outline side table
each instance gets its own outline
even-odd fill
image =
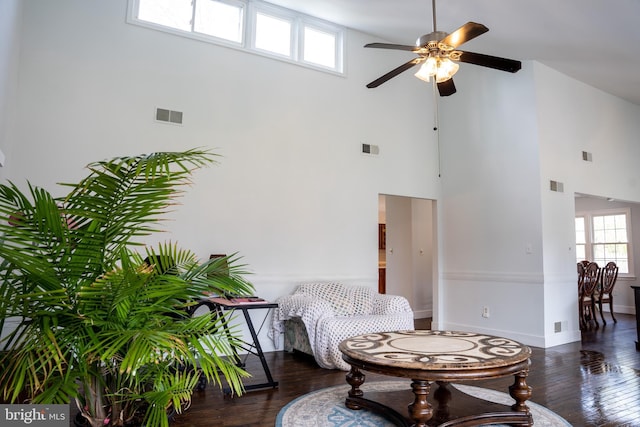
[[[207,305],[211,310],[220,315],[225,311],[241,311],[243,315],[252,338],[252,342],[244,342],[241,348],[249,354],[252,354],[258,357],[260,361],[267,380],[266,382],[258,384],[251,384],[244,387],[245,391],[268,388],[278,388],[278,382],[274,380],[271,373],[260,343],[258,335],[264,325],[270,311],[278,307],[278,303],[269,302],[261,300],[238,302],[231,299],[221,298],[210,298],[203,300],[202,304]],[[268,310],[261,322],[257,332],[250,313],[250,310],[266,309]],[[234,355],[240,366],[244,365],[236,351]],[[225,332],[230,335],[228,326],[225,322],[224,326]]]

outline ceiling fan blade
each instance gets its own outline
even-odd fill
[[[405,45],[392,44],[384,43],[370,43],[363,46],[366,48],[376,48],[389,49],[398,50],[415,51],[420,48],[415,46]]]
[[[419,57],[411,60],[394,69],[375,80],[366,85],[367,88],[375,88],[403,72],[424,61],[424,57]]]
[[[456,93],[455,83],[454,85],[453,79],[449,79],[445,81],[438,83],[437,84],[438,91],[440,96],[449,96],[455,93]]]
[[[498,57],[466,51],[456,51],[460,53],[458,60],[461,62],[469,63],[508,72],[514,73],[521,69],[521,61]]]
[[[468,22],[441,40],[439,42],[452,47],[455,48],[466,42],[471,40],[490,30],[482,24],[477,23],[473,22]]]

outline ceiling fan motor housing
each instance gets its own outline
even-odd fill
[[[444,39],[447,35],[449,34],[443,31],[435,31],[428,34],[423,35],[417,39],[416,44],[417,47],[425,47],[431,42],[435,42],[436,46],[440,40]]]

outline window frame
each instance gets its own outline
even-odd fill
[[[241,43],[226,39],[194,31],[194,21],[192,17],[191,32],[164,25],[142,20],[137,17],[138,6],[141,0],[128,0],[126,23],[200,41],[244,51],[274,59],[340,76],[345,76],[345,60],[346,28],[336,24],[289,9],[258,0],[214,0],[227,4],[243,8],[242,19],[243,30]],[[286,56],[272,51],[256,48],[255,43],[255,33],[256,17],[259,12],[277,18],[286,20],[291,23],[290,55]],[[306,27],[333,35],[335,43],[335,67],[330,67],[314,62],[304,60],[304,31]],[[193,0],[192,13],[195,14],[195,2],[204,0]]]
[[[242,48],[245,44],[247,21],[247,11],[246,2],[238,0],[215,0],[234,6],[241,6],[243,9],[243,16],[242,21],[243,29],[242,34],[243,36],[240,42],[218,37],[195,31],[194,26],[193,17],[195,13],[195,6],[192,6],[192,14],[191,31],[182,30],[177,28],[139,19],[137,16],[139,0],[128,0],[127,15],[126,22],[134,25],[167,33],[174,35],[214,44],[235,48]]]
[[[619,273],[619,277],[631,278],[635,278],[635,271],[633,253],[633,242],[631,224],[631,210],[627,207],[621,207],[619,208],[609,209],[590,211],[576,212],[575,218],[584,218],[585,224],[585,251],[586,259],[590,260],[594,260],[594,252],[593,248],[595,244],[593,240],[594,230],[594,226],[593,217],[621,215],[625,215],[627,240],[623,243],[627,245],[627,251],[628,273]],[[623,242],[614,242],[618,244]],[[576,246],[578,245],[577,241]]]

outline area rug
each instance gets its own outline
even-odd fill
[[[346,385],[330,387],[306,394],[292,401],[280,410],[275,423],[275,427],[393,427],[391,423],[380,416],[365,410],[349,410],[343,405],[350,386]],[[535,427],[572,427],[566,420],[546,408],[531,401],[527,401],[535,423]],[[508,394],[488,389],[471,386],[457,384],[453,386],[463,393],[499,404],[511,405],[514,401]],[[382,381],[378,382],[366,383],[361,387],[366,397],[367,392],[375,392],[400,391],[407,390],[408,386],[407,381]]]

